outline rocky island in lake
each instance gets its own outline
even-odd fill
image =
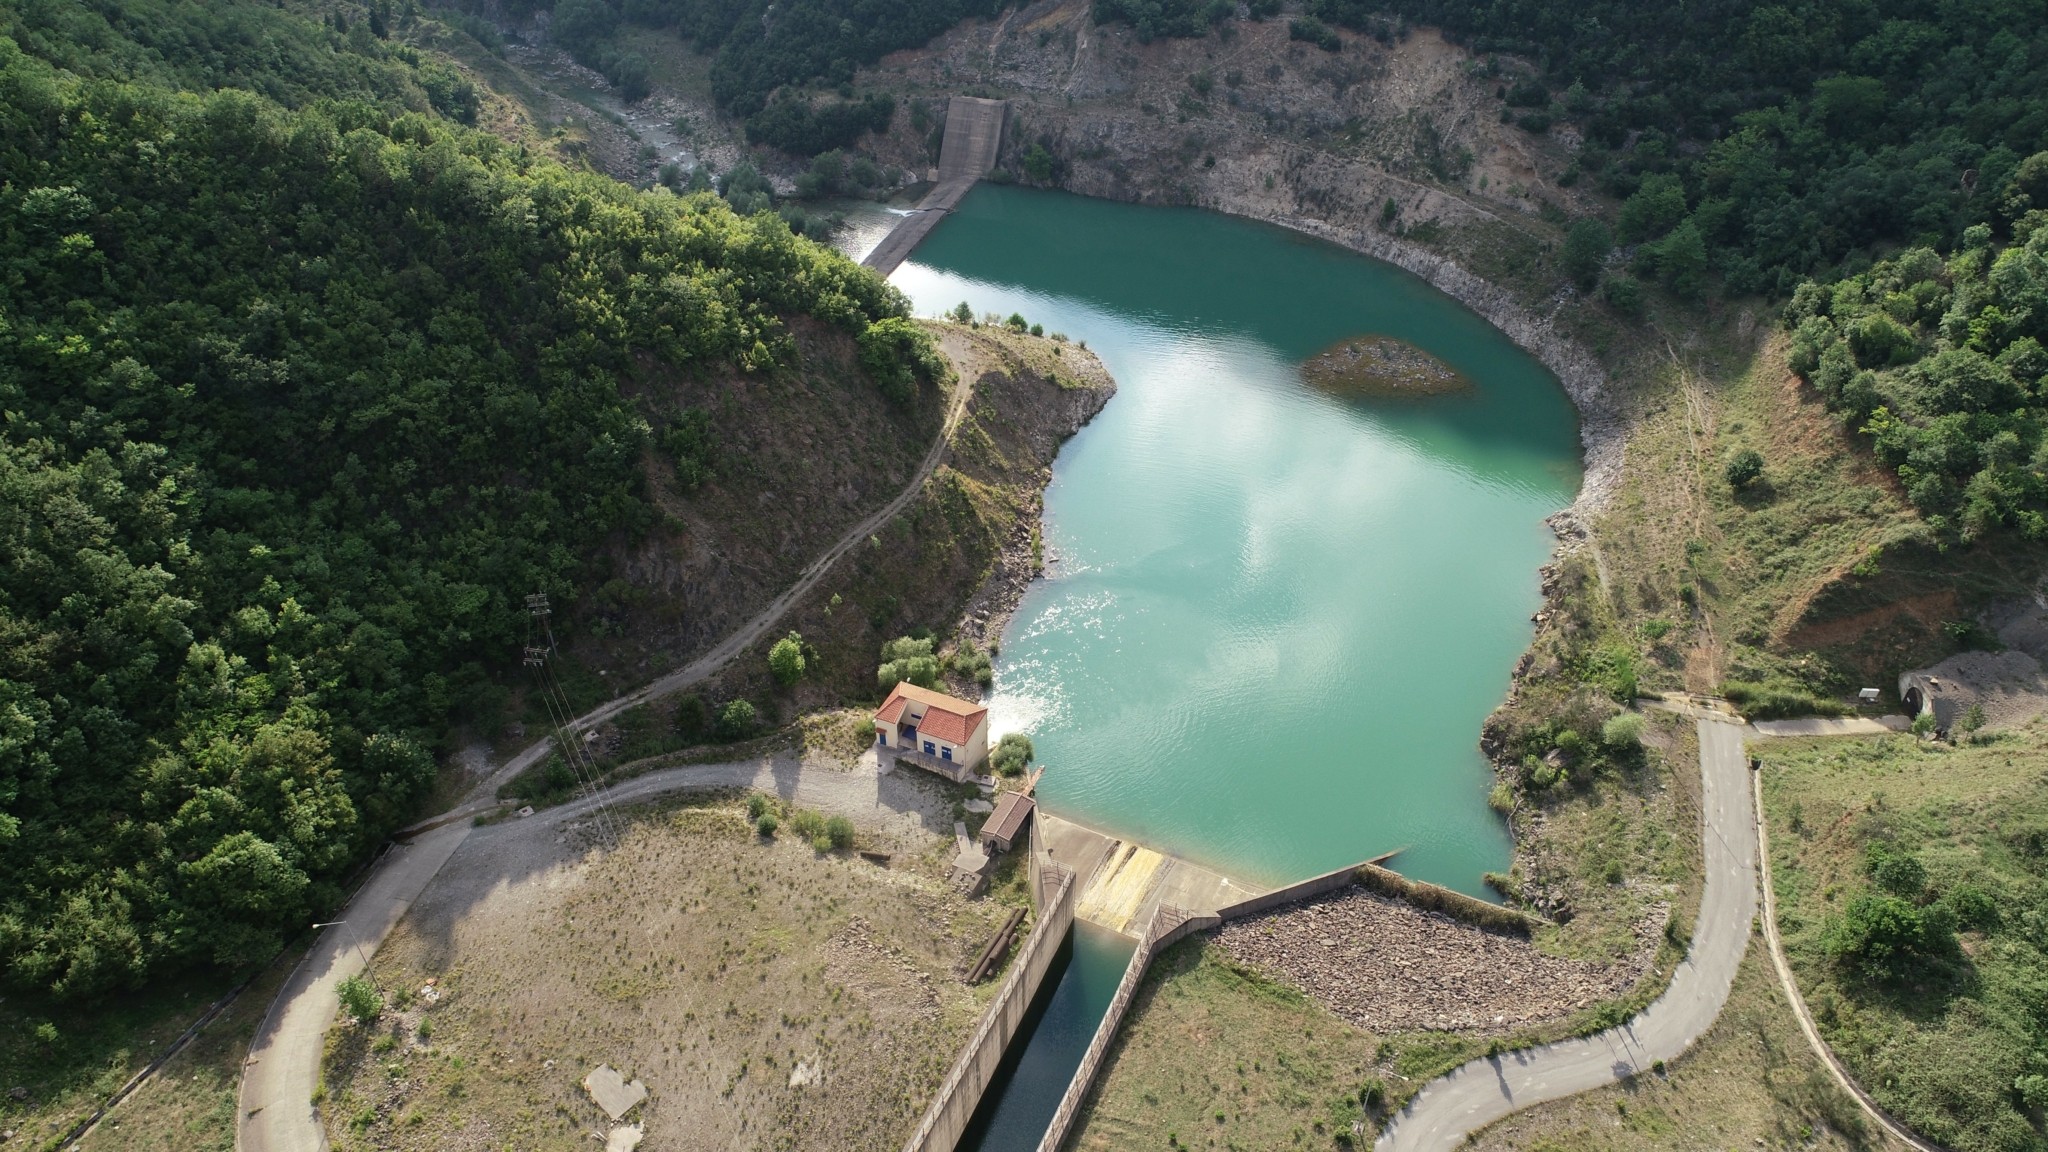
[[[1305,361],[1300,371],[1311,385],[1335,395],[1362,397],[1410,397],[1443,395],[1470,390],[1471,382],[1447,364],[1414,345],[1390,337],[1373,335],[1343,339]]]

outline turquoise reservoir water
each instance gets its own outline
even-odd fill
[[[1027,729],[1046,768],[1040,794],[1052,811],[1264,883],[1295,879],[1399,847],[1401,871],[1472,892],[1509,857],[1503,824],[1485,805],[1490,775],[1475,745],[1483,719],[1502,697],[1539,601],[1537,570],[1553,544],[1542,518],[1571,501],[1580,477],[1575,415],[1552,376],[1492,327],[1405,272],[1282,230],[1202,211],[1133,206],[1027,189],[983,186],[891,278],[929,316],[966,300],[978,311],[1014,312],[1089,344],[1118,379],[1119,395],[1060,455],[1048,499],[1049,579],[1034,585],[1004,639],[991,706],[995,730]],[[1405,401],[1337,400],[1304,384],[1295,366],[1337,339],[1383,333],[1425,348],[1476,382],[1469,395]]]

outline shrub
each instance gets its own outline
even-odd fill
[[[1588,218],[1575,222],[1567,234],[1560,260],[1561,270],[1583,289],[1591,289],[1598,280],[1613,245],[1612,234],[1606,225],[1598,219]]]
[[[1764,472],[1764,462],[1759,453],[1752,449],[1743,449],[1730,457],[1724,469],[1724,476],[1731,489],[1741,491],[1759,479]]]
[[[931,688],[936,686],[941,669],[938,659],[933,654],[932,640],[901,637],[884,644],[881,651],[882,662],[877,671],[878,686],[885,693],[895,687],[897,683],[907,681],[920,687]]]
[[[1867,876],[1883,890],[1894,895],[1910,899],[1918,897],[1926,886],[1927,874],[1924,866],[1912,853],[1902,852],[1882,843],[1871,843],[1866,850],[1865,871]]]
[[[758,822],[761,817],[768,812],[770,807],[768,799],[764,794],[756,792],[749,795],[746,806],[748,822]]]
[[[799,633],[792,631],[771,647],[768,656],[769,667],[776,680],[785,687],[793,686],[805,674],[806,666],[803,641]]]
[[[791,830],[799,837],[814,842],[826,837],[826,821],[818,812],[805,809],[799,809],[790,813],[788,821]]]
[[[1989,894],[1974,885],[1964,884],[1955,887],[1943,895],[1940,902],[1960,928],[1989,932],[2000,926],[2001,916],[1997,901]]]
[[[968,640],[957,650],[949,662],[957,672],[970,676],[978,684],[984,686],[991,684],[993,679],[992,657]]]
[[[728,740],[736,740],[752,734],[756,727],[758,718],[755,707],[750,701],[739,699],[727,703],[720,711],[717,724],[719,735]]]
[[[776,835],[780,822],[776,815],[771,812],[764,812],[752,822],[760,837],[772,839]]]
[[[1029,325],[1025,318],[1019,313],[1013,312],[1005,323],[1012,330],[1021,333],[1027,331]]]
[[[945,376],[946,368],[944,360],[928,333],[911,321],[897,317],[888,317],[868,324],[859,338],[859,356],[862,365],[887,399],[900,404],[914,399],[920,385],[934,384]]]
[[[1630,750],[1640,746],[1645,726],[1644,718],[1640,714],[1629,712],[1622,712],[1610,718],[1603,724],[1601,732],[1603,743],[1616,750]]]
[[[1289,25],[1289,40],[1311,43],[1328,52],[1334,53],[1341,50],[1341,40],[1335,32],[1313,16],[1306,16],[1291,21]]]
[[[693,740],[701,737],[710,725],[711,719],[710,711],[706,703],[700,695],[693,693],[679,698],[676,704],[673,720],[673,727],[677,735],[687,740]]]
[[[1628,317],[1640,316],[1644,306],[1644,296],[1640,282],[1629,276],[1614,275],[1607,278],[1601,288],[1602,299],[1617,312]]]
[[[851,847],[854,839],[855,830],[850,820],[843,816],[836,815],[824,820],[824,837],[832,849],[843,850]]]
[[[1042,144],[1034,143],[1021,161],[1021,166],[1026,176],[1035,183],[1044,184],[1052,182],[1056,167],[1055,157]]]
[[[963,300],[951,311],[950,316],[955,322],[964,324],[971,323],[974,318],[974,313],[970,304]]]
[[[384,1006],[383,998],[369,980],[359,974],[341,981],[337,986],[338,999],[345,1012],[359,1024],[368,1024],[379,1016]]]
[[[1919,908],[1894,895],[1867,892],[1853,899],[1841,918],[1830,923],[1824,938],[1824,947],[1831,961],[1869,980],[1881,982],[1907,978],[1927,960],[1952,949],[1953,937],[1941,940],[1941,925],[1930,925]]]
[[[1035,758],[1035,750],[1029,737],[1021,733],[1008,733],[1001,738],[991,756],[991,764],[1000,775],[1018,775]]]

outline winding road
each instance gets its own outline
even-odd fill
[[[337,985],[366,968],[370,956],[471,831],[470,817],[495,808],[497,789],[549,754],[552,737],[536,741],[478,783],[457,807],[410,831],[417,833],[382,856],[361,888],[289,976],[252,1041],[239,1089],[236,1143],[237,1152],[325,1152],[328,1146],[315,1102],[325,1035],[337,1009]],[[856,524],[804,569],[790,587],[719,644],[684,667],[590,710],[570,724],[571,731],[583,732],[625,710],[682,689],[707,678],[763,638],[798,600],[813,590],[833,564],[907,508],[938,468],[970,398],[973,360],[949,334],[940,340],[960,375],[939,432],[911,480],[890,502]],[[632,798],[692,785],[707,773],[674,772],[649,775],[607,794],[607,800]]]
[[[1725,1003],[1750,938],[1757,905],[1757,837],[1745,748],[1746,724],[1718,713],[1679,707],[1697,719],[1701,763],[1705,884],[1692,944],[1663,995],[1627,1023],[1589,1037],[1473,1061],[1430,1083],[1395,1117],[1376,1145],[1377,1152],[1446,1152],[1461,1145],[1466,1136],[1515,1111],[1613,1083],[1683,1054],[1714,1023]]]

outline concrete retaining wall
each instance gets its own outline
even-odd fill
[[[1355,863],[1222,908],[1217,911],[1218,920],[1225,922],[1263,912],[1282,905],[1296,902],[1349,886],[1356,882],[1358,872],[1362,866]]]
[[[951,1152],[975,1111],[1041,985],[1044,975],[1071,930],[1078,886],[1072,872],[1055,864],[1039,864],[1034,858],[1032,870],[1053,887],[1051,898],[1041,901],[1036,925],[1014,960],[1009,973],[972,1036],[963,1047],[917,1129],[903,1147],[905,1152]]]
[[[1130,960],[1118,988],[1039,1145],[1038,1152],[1059,1152],[1080,1112],[1152,959],[1190,934],[1356,884],[1457,918],[1496,928],[1518,923],[1526,930],[1536,919],[1438,886],[1410,880],[1369,861],[1340,868],[1222,908],[1212,915],[1190,913],[1181,909],[1161,906]]]

